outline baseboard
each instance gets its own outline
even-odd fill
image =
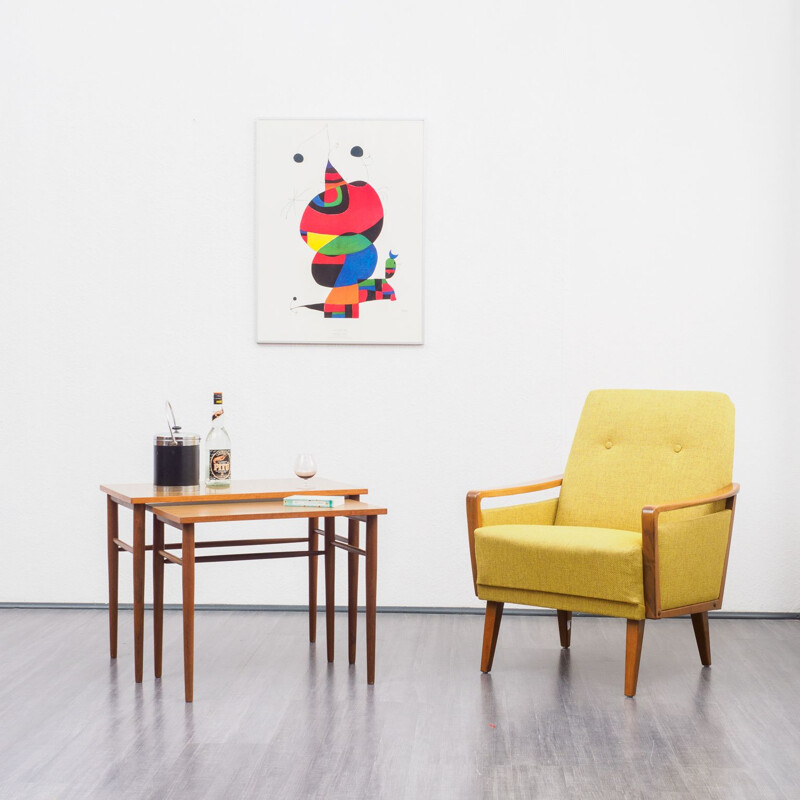
[[[430,614],[459,614],[484,615],[484,608],[464,607],[382,606],[378,606],[377,613]],[[209,611],[260,611],[307,612],[307,606],[302,605],[196,604],[196,610]],[[53,603],[31,602],[0,602],[0,609],[68,609],[107,610],[108,605],[101,603]],[[709,612],[709,616],[718,619],[781,619],[800,620],[800,612],[739,612],[717,611]],[[555,616],[556,612],[550,609],[509,607],[504,610],[504,615],[547,616]],[[131,603],[120,603],[118,609],[128,611],[133,609]],[[165,610],[180,610],[180,604],[165,604]],[[347,606],[335,606],[337,612],[347,612]],[[575,612],[575,616],[593,617],[597,615]],[[145,604],[146,610],[152,610],[152,604]],[[359,612],[365,612],[364,607],[359,605]],[[320,605],[321,612],[325,609]]]

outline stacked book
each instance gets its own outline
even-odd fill
[[[283,502],[284,506],[299,507],[332,508],[343,505],[345,501],[345,497],[341,496],[305,495],[292,495],[284,498]]]

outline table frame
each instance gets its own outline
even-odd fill
[[[312,494],[342,496],[356,500],[368,493],[368,489],[315,477],[311,486],[298,488],[296,479],[268,479],[233,481],[229,487],[197,487],[168,490],[149,484],[125,484],[101,485],[100,489],[106,494],[108,580],[109,592],[109,643],[110,657],[116,660],[118,649],[119,566],[119,553],[123,551],[131,553],[133,557],[134,678],[138,684],[143,680],[145,581],[145,554],[154,547],[146,543],[145,520],[147,506],[158,504],[185,504],[280,499],[292,494]],[[316,639],[316,589],[317,567],[316,558],[309,561],[309,633],[311,643]],[[124,542],[119,535],[119,506],[130,509],[133,515],[132,543]]]
[[[327,661],[334,662],[334,629],[335,551],[340,548],[348,553],[348,655],[350,664],[355,664],[357,624],[358,557],[365,556],[367,667],[367,684],[375,684],[375,660],[377,555],[377,517],[387,513],[386,509],[349,499],[344,504],[330,509],[284,506],[282,502],[230,503],[222,505],[162,506],[149,507],[154,515],[154,577],[154,618],[157,678],[161,673],[163,622],[163,569],[165,564],[173,563],[181,566],[182,576],[185,698],[188,703],[193,701],[195,567],[197,563],[294,557],[308,557],[310,571],[319,554],[325,556],[326,629]],[[196,542],[195,526],[200,523],[269,520],[276,519],[308,519],[308,537],[292,537]],[[308,550],[269,552],[256,552],[196,556],[196,548],[289,544],[307,541]],[[164,524],[181,530],[181,543],[164,543]],[[335,535],[335,522],[340,516],[348,519],[348,538]],[[366,549],[359,547],[358,523],[366,525]],[[316,549],[317,535],[324,535],[324,550]],[[324,519],[324,529],[318,529],[319,519]],[[169,552],[180,547],[181,556]]]

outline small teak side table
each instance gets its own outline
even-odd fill
[[[161,675],[161,647],[163,607],[163,568],[166,561],[182,566],[185,700],[191,703],[193,698],[195,563],[205,562],[305,556],[311,558],[324,553],[325,564],[327,661],[334,662],[334,607],[335,551],[340,548],[348,552],[349,566],[348,620],[349,624],[349,663],[355,663],[357,592],[357,560],[360,555],[365,557],[367,668],[367,684],[374,684],[375,670],[377,544],[377,517],[387,513],[387,509],[347,499],[343,504],[328,509],[308,507],[286,507],[282,501],[260,502],[240,502],[175,506],[154,506],[150,509],[154,515],[154,617],[156,661],[156,677]],[[293,551],[195,556],[195,547],[243,546],[263,544],[287,544],[301,540],[295,539],[247,539],[200,543],[195,541],[195,526],[200,523],[307,518],[315,526],[319,518],[324,520],[324,541],[324,551]],[[164,545],[164,523],[182,531],[181,544]],[[348,518],[350,532],[347,539],[335,535],[336,517]],[[358,547],[358,536],[353,534],[353,525],[360,522],[366,525],[366,542],[363,550]],[[179,547],[181,552],[180,557],[168,551]]]
[[[356,501],[369,491],[365,488],[314,477],[310,486],[302,487],[298,478],[248,480],[232,481],[229,487],[222,488],[201,486],[171,491],[148,484],[127,484],[101,485],[100,489],[107,495],[107,529],[110,657],[117,658],[118,588],[119,552],[124,550],[133,554],[133,594],[134,664],[135,682],[140,683],[143,678],[145,560],[145,551],[154,549],[145,543],[145,513],[148,505],[212,503],[223,503],[237,501],[277,500],[293,494],[309,494],[342,496]],[[316,637],[317,555],[309,556],[309,629],[310,641],[314,642]],[[119,505],[133,511],[133,540],[130,545],[119,538]],[[309,523],[308,551],[317,551],[317,528],[312,518]],[[348,569],[357,571],[349,580],[357,582],[358,556],[353,556]],[[349,528],[350,533],[357,538],[358,522],[352,521]],[[153,560],[154,577],[158,567],[158,559]]]

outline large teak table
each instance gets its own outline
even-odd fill
[[[241,502],[176,506],[153,506],[154,592],[154,613],[156,676],[161,675],[161,650],[163,606],[163,568],[166,561],[182,566],[185,700],[190,703],[193,698],[195,564],[200,562],[289,557],[308,557],[310,562],[320,555],[325,557],[327,661],[334,661],[334,606],[335,550],[340,547],[349,553],[349,660],[352,665],[355,661],[357,594],[357,559],[361,555],[366,557],[366,607],[367,683],[373,685],[375,672],[376,587],[377,563],[377,517],[387,513],[387,509],[348,499],[343,504],[328,509],[308,507],[286,507],[282,501],[260,502]],[[288,544],[307,540],[298,538],[229,540],[224,542],[195,542],[195,526],[200,523],[292,519],[309,519],[309,550],[197,556],[195,547],[243,546],[259,544]],[[181,544],[164,544],[164,523],[181,530]],[[335,535],[336,517],[348,518],[350,532],[347,539]],[[366,542],[364,551],[358,547],[358,536],[353,531],[353,524],[366,524]],[[312,532],[315,540],[317,534],[324,534],[324,551],[311,550]],[[319,519],[324,519],[324,530],[315,529]],[[168,551],[179,547],[182,555],[178,556]]]
[[[99,488],[107,495],[107,535],[109,602],[109,634],[111,658],[117,658],[119,551],[127,551],[133,555],[133,594],[134,666],[135,682],[143,682],[145,560],[145,552],[154,548],[145,542],[145,514],[149,505],[213,503],[226,503],[244,501],[277,500],[293,494],[336,495],[357,501],[369,491],[365,488],[336,482],[315,477],[309,486],[301,487],[297,478],[232,481],[229,487],[222,488],[201,486],[176,490],[163,489],[150,484],[125,484],[103,485]],[[309,559],[309,633],[311,642],[315,641],[316,621],[317,557],[306,554]],[[120,505],[133,511],[132,544],[119,538],[119,509]],[[357,584],[358,554],[351,554],[349,561],[349,582],[354,596],[353,584]],[[308,551],[316,551],[318,531],[311,518],[309,524]],[[358,541],[358,521],[351,520],[348,530],[356,546]],[[160,675],[159,662],[160,654],[156,654],[154,660],[155,672]],[[159,570],[158,558],[153,560],[154,581]]]

